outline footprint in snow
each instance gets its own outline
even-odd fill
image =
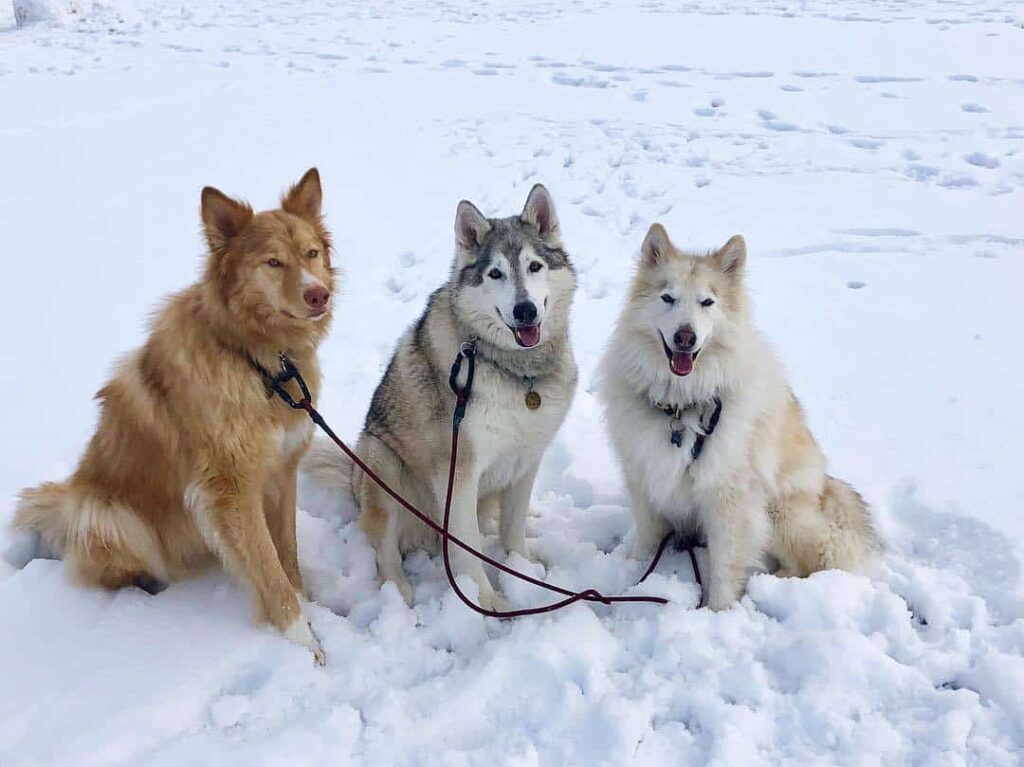
[[[850,144],[860,149],[873,150],[878,148],[884,145],[884,142],[879,140],[864,138],[855,138],[850,140]]]
[[[865,282],[858,280],[851,280],[846,283],[846,285],[848,288],[856,290],[864,288],[867,284]]]
[[[977,167],[989,169],[994,169],[1000,167],[1000,162],[998,158],[983,152],[977,151],[964,156],[964,160],[969,164]]]
[[[962,111],[970,113],[986,113],[990,110],[980,104],[969,102],[961,105]]]
[[[856,82],[867,84],[888,83],[911,83],[922,82],[924,78],[914,77],[894,76],[878,75],[880,76],[870,75],[861,75],[854,78]]]

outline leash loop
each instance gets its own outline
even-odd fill
[[[459,432],[472,389],[475,371],[476,349],[475,340],[462,344],[451,369],[449,384],[456,397],[456,407],[453,414],[450,467],[442,525],[414,506],[391,487],[347,445],[333,431],[313,405],[309,388],[298,369],[284,353],[280,353],[281,372],[274,377],[253,358],[251,363],[260,374],[269,390],[279,397],[291,408],[305,411],[313,422],[371,479],[387,494],[441,537],[444,566],[451,588],[466,606],[484,616],[505,619],[553,612],[580,601],[605,604],[628,603],[668,604],[667,598],[652,596],[606,596],[592,588],[577,592],[545,582],[514,569],[477,550],[450,532],[449,525],[457,461]],[[460,588],[450,561],[449,544],[453,544],[480,561],[522,581],[565,597],[559,601],[537,607],[503,611],[487,609],[475,603]],[[638,583],[642,583],[655,569],[669,541],[670,533],[662,542],[653,560]],[[294,380],[303,395],[296,401],[284,386]],[[457,381],[463,359],[467,360],[467,383],[460,387]],[[702,584],[692,546],[689,551],[697,582]]]
[[[449,385],[452,391],[456,396],[456,406],[453,416],[456,429],[464,418],[466,409],[472,390],[475,374],[476,355],[477,351],[475,341],[471,340],[461,344],[459,351],[452,365],[449,377]],[[458,380],[464,358],[467,362],[467,373],[465,386],[459,387]]]

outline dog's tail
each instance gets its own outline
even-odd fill
[[[61,557],[68,547],[69,535],[74,508],[70,490],[66,483],[47,482],[37,487],[22,491],[17,504],[12,527],[25,535],[25,543],[19,547],[18,566],[23,566],[33,559]]]
[[[98,498],[82,492],[68,483],[49,482],[21,492],[15,513],[13,527],[35,541],[34,551],[25,551],[23,564],[34,558],[60,558],[67,561],[75,578],[84,584],[114,588],[130,584],[140,577],[168,581],[169,577],[161,552],[160,542],[152,528],[127,507],[106,497]]]
[[[827,476],[822,499],[822,512],[829,521],[832,531],[823,551],[824,567],[850,570],[863,565],[880,550],[880,544],[871,520],[870,509],[859,493],[850,484],[831,476]]]
[[[350,491],[354,466],[350,458],[339,449],[331,442],[325,439],[315,439],[300,464],[301,470],[315,481],[324,487]]]

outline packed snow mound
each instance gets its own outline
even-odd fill
[[[7,526],[19,488],[68,475],[93,428],[91,399],[115,360],[144,339],[144,319],[164,294],[190,283],[200,268],[199,191],[207,183],[267,208],[305,168],[319,166],[341,274],[334,326],[321,354],[326,384],[318,406],[341,436],[353,441],[396,340],[449,270],[455,205],[465,197],[492,216],[516,213],[537,180],[552,192],[579,281],[571,331],[581,379],[573,409],[540,468],[527,532],[539,561],[511,563],[564,586],[669,597],[668,607],[579,605],[552,616],[508,622],[481,619],[450,593],[440,561],[420,551],[405,560],[416,606],[377,581],[372,549],[358,527],[351,497],[300,483],[299,556],[329,665],[317,670],[308,653],[252,622],[248,594],[217,570],[159,593],[86,591],[70,583],[58,561],[28,560],[29,543],[0,529],[0,766],[11,767],[118,765],[692,765],[783,764],[1016,766],[1024,762],[1024,600],[1020,577],[1024,546],[1020,302],[1024,268],[1024,69],[1020,4],[984,6],[938,2],[664,3],[395,3],[382,6],[347,0],[138,3],[138,22],[112,23],[105,4],[80,0],[83,14],[19,27],[2,15],[0,201],[6,294],[0,304],[5,363],[0,366],[0,528]],[[720,614],[701,609],[687,555],[673,550],[643,587],[633,586],[644,565],[629,559],[631,516],[594,394],[594,368],[625,294],[642,236],[657,219],[680,246],[704,251],[744,234],[757,324],[778,350],[834,474],[854,484],[870,502],[887,550],[868,571],[789,580],[756,573],[742,602]],[[495,576],[514,606],[537,605],[548,595]],[[486,550],[502,557],[492,530]]]

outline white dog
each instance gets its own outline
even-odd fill
[[[769,553],[779,562],[779,575],[803,576],[826,568],[851,568],[863,563],[877,546],[867,507],[851,486],[826,474],[825,458],[808,429],[800,407],[771,348],[751,324],[743,275],[747,249],[741,236],[734,236],[718,252],[702,257],[677,251],[661,224],[653,224],[643,242],[640,263],[625,306],[601,364],[601,395],[614,446],[623,468],[636,522],[633,557],[647,558],[667,531],[705,534],[710,563],[707,581],[707,604],[715,610],[730,606],[744,591],[748,567],[759,565]]]

